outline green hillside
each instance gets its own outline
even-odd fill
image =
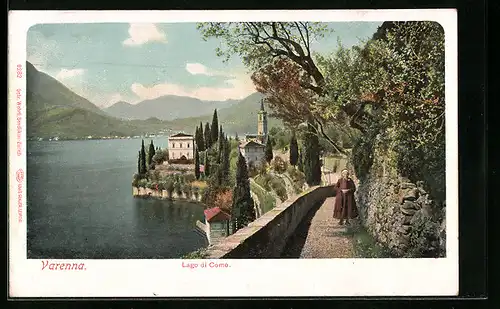
[[[166,128],[164,122],[158,120],[128,121],[106,116],[104,112],[92,103],[73,92],[56,80],[49,76],[36,70],[31,64],[27,62],[27,138],[39,137],[46,138],[58,136],[58,137],[71,139],[91,136],[119,136],[140,135],[157,132]]]

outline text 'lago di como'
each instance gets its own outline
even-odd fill
[[[205,268],[230,268],[230,265],[226,262],[202,261],[204,262],[191,262],[182,261],[182,268],[194,269]]]

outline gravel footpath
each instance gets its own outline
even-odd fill
[[[332,217],[334,205],[334,197],[327,199],[317,211],[311,221],[307,234],[306,240],[300,254],[300,258],[349,258],[354,257],[353,244],[352,238],[347,233],[347,229],[343,226],[339,225],[337,220]]]
[[[334,205],[334,197],[326,199],[320,207],[310,213],[299,226],[283,253],[283,258],[353,258],[354,254],[353,239],[347,233],[346,227],[338,224],[338,220],[332,217]]]

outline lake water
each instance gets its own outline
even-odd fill
[[[199,220],[203,221],[203,206],[192,203],[161,200],[133,198],[131,185],[132,175],[137,171],[137,157],[141,141],[137,139],[119,140],[59,141],[28,142],[27,163],[27,192],[28,258],[62,258],[69,259],[78,258],[93,259],[160,258],[179,258],[183,255],[206,245],[206,239],[195,232],[195,222]],[[166,147],[167,138],[154,139],[155,146]],[[145,141],[147,147],[149,139]]]

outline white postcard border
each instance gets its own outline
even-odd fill
[[[8,62],[8,116],[9,194],[8,198],[9,240],[9,297],[132,297],[249,296],[421,296],[456,295],[458,291],[458,113],[457,20],[456,9],[431,9],[427,10],[362,10],[340,11],[331,10],[287,11],[61,11],[9,11]],[[446,224],[447,246],[446,258],[436,259],[306,259],[220,260],[208,261],[213,263],[228,262],[230,268],[183,268],[182,263],[197,261],[175,259],[151,260],[48,260],[55,263],[75,263],[83,269],[70,271],[52,271],[42,268],[46,260],[26,259],[26,181],[25,88],[26,34],[31,25],[43,23],[145,22],[156,23],[218,21],[261,21],[265,20],[289,21],[294,20],[303,20],[333,22],[354,21],[377,21],[430,20],[439,22],[445,30],[446,84],[446,165],[447,203]],[[18,211],[18,199],[22,204],[21,212]],[[18,77],[18,65],[23,67]],[[20,144],[21,154],[16,153]]]

